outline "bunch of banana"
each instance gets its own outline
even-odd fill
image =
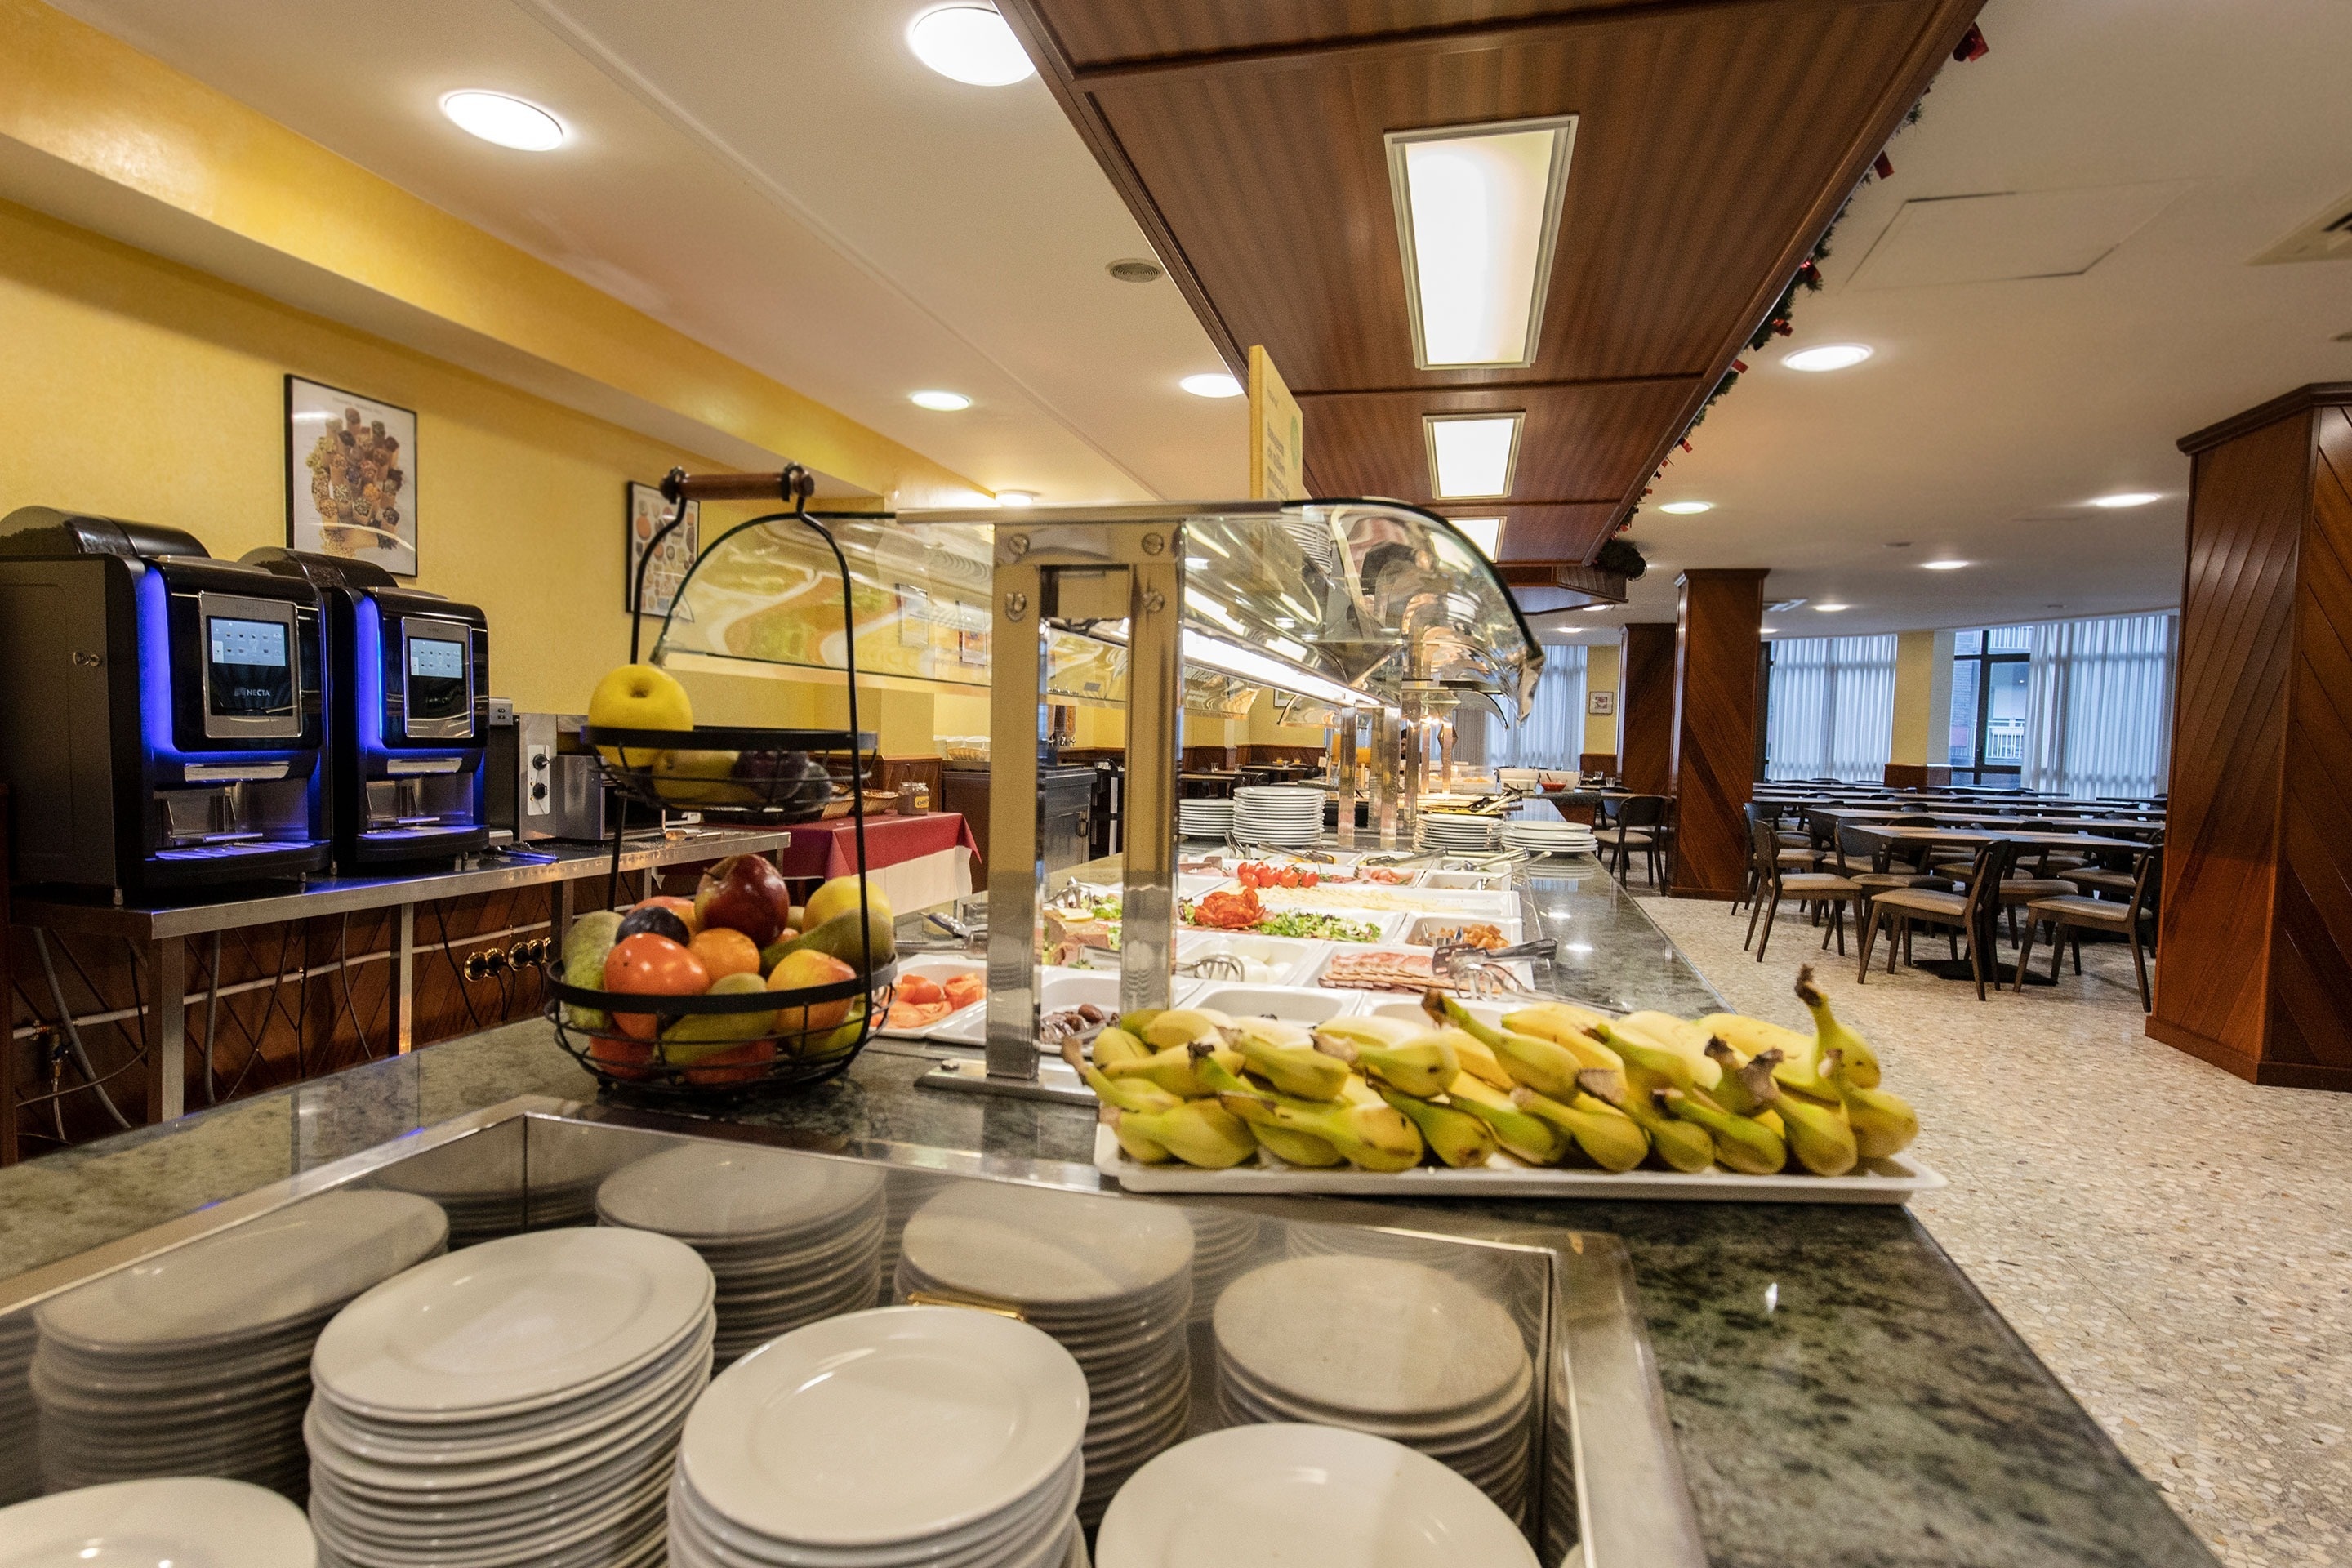
[[[1808,968],[1800,972],[1796,993],[1814,1017],[1812,1035],[1727,1013],[1693,1021],[1654,1011],[1614,1017],[1559,1001],[1519,1008],[1489,1026],[1455,997],[1433,990],[1422,999],[1426,1023],[1381,1017],[1338,1018],[1315,1027],[1190,1008],[1129,1014],[1097,1036],[1089,1062],[1073,1042],[1063,1054],[1096,1091],[1104,1120],[1131,1159],[1222,1169],[1255,1159],[1262,1148],[1287,1165],[1398,1172],[1432,1161],[1455,1169],[1486,1166],[1499,1152],[1533,1165],[1554,1165],[1574,1157],[1612,1173],[1651,1162],[1686,1173],[1718,1165],[1746,1174],[1772,1174],[1791,1167],[1831,1177],[1906,1148],[1919,1131],[1916,1111],[1881,1084],[1881,1066],[1867,1044],[1835,1018]]]

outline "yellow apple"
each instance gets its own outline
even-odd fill
[[[809,931],[840,915],[856,913],[859,907],[860,878],[853,875],[828,879],[810,898],[799,929]],[[870,916],[887,930],[894,918],[890,905],[877,886],[866,889],[866,903]]]
[[[587,716],[592,728],[691,731],[695,725],[691,700],[683,686],[666,671],[651,665],[633,664],[617,668],[601,679],[591,696]],[[636,768],[651,766],[661,753],[651,751],[631,751],[625,763],[616,748],[601,748],[607,763]]]

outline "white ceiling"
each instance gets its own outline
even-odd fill
[[[2306,382],[2351,379],[2352,259],[2254,267],[2250,260],[2352,190],[2352,6],[2336,0],[2272,0],[2254,7],[2193,0],[1990,0],[1980,21],[1991,52],[1942,72],[1916,123],[1890,143],[1895,177],[1863,189],[1833,237],[1824,291],[1798,298],[1794,336],[1747,359],[1752,372],[1716,407],[1667,471],[1629,536],[1656,562],[1625,613],[1548,617],[1540,626],[1673,618],[1676,568],[1767,565],[1766,596],[1849,603],[1848,611],[1767,616],[1787,636],[1996,624],[2176,605],[2179,595],[2189,464],[2177,437]],[[1843,341],[1872,344],[1876,357],[1847,372],[1806,375],[1779,364],[1792,349]],[[2099,512],[2084,502],[2121,489],[2164,491],[2165,500],[2137,510]],[[2079,275],[1948,283],[1910,281],[2079,267]],[[1716,502],[1702,517],[1666,517],[1655,505],[1685,498]],[[1937,201],[1997,193],[2065,193],[2015,202]],[[1917,563],[1944,556],[1976,563],[1966,571],[1927,572]]]
[[[1799,298],[1796,336],[1766,349],[1670,468],[1632,535],[1655,563],[1625,610],[1546,619],[1547,631],[1672,618],[1677,569],[1768,565],[1767,596],[1850,604],[1767,617],[1786,636],[1963,626],[2159,607],[2178,601],[2188,467],[2177,437],[2305,382],[2351,378],[2352,258],[2275,267],[2248,263],[2352,190],[2352,7],[2338,0],[2266,0],[2259,14],[2206,0],[1991,0],[1981,21],[1991,53],[1943,72],[1918,123],[1891,143],[1895,178],[1864,187],[1836,234],[1824,291]],[[1036,489],[1051,502],[1234,495],[1245,489],[1243,406],[1190,398],[1174,383],[1216,358],[1171,285],[1115,283],[1104,264],[1149,249],[1043,85],[971,89],[931,75],[904,47],[903,26],[926,0],[520,0],[362,5],[351,0],[58,0],[65,7],[446,208],[992,488]],[[458,86],[505,89],[555,109],[575,135],[557,154],[516,154],[469,140],[439,117],[437,97]],[[1779,364],[1793,348],[1849,340],[1878,351],[1859,369],[1808,377]],[[973,395],[966,414],[927,414],[904,401],[925,385]],[[2155,506],[2105,513],[2084,503],[2119,488],[2163,491]],[[1690,497],[1717,503],[1704,517],[1665,517],[1655,504]],[[1938,556],[1974,563],[1949,574],[1918,569]]]
[[[1103,270],[1111,260],[1152,253],[1043,83],[972,88],[931,74],[905,47],[903,29],[925,0],[708,0],[655,6],[637,0],[408,0],[399,6],[332,0],[59,0],[62,8],[212,85],[457,216],[991,488],[1035,489],[1049,502],[1244,494],[1246,417],[1238,400],[1211,403],[1181,392],[1180,376],[1223,366],[1172,284],[1120,284]],[[457,88],[494,88],[541,102],[565,121],[572,138],[553,154],[514,153],[467,138],[438,113],[438,98]],[[915,409],[907,394],[939,386],[976,399],[960,415]]]

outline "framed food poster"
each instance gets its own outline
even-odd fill
[[[288,542],[289,548],[372,563],[398,577],[412,578],[418,574],[417,416],[410,410],[289,374],[286,377]]]
[[[699,552],[699,501],[688,501],[684,521],[663,541],[645,573],[641,615],[668,616],[686,574]],[[634,482],[627,486],[626,574],[624,584],[625,611],[635,588],[638,568],[647,548],[675,514],[675,507],[654,487]],[[690,605],[678,613],[680,621],[692,620]]]
[[[1612,690],[1596,689],[1589,694],[1589,712],[1597,716],[1614,715],[1616,693]]]

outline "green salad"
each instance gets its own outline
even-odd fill
[[[1271,936],[1370,942],[1380,940],[1380,928],[1375,924],[1304,910],[1271,913],[1253,928],[1259,933]]]

